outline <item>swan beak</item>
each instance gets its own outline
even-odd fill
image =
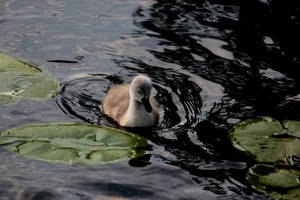
[[[145,108],[145,109],[148,113],[152,112],[152,107],[149,101],[149,98],[144,98],[146,97],[142,98],[142,102]]]

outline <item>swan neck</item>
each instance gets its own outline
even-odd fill
[[[137,110],[137,106],[138,107],[140,103],[133,98],[131,96],[130,101],[128,108],[127,113],[131,115],[131,116],[134,115]]]

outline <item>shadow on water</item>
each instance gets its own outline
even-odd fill
[[[298,34],[299,19],[296,14],[300,7],[294,3],[284,4],[277,1],[227,1],[160,0],[139,3],[128,18],[101,13],[102,18],[108,17],[111,21],[122,18],[118,24],[133,22],[133,26],[121,26],[119,31],[125,29],[119,38],[114,36],[106,40],[99,36],[98,32],[106,34],[116,31],[113,25],[100,24],[108,29],[96,27],[93,23],[87,29],[97,28],[84,37],[85,32],[78,31],[79,37],[65,33],[64,37],[77,37],[85,41],[78,47],[71,59],[64,59],[57,56],[45,59],[50,63],[63,65],[52,70],[63,80],[61,90],[54,103],[72,120],[80,120],[88,123],[122,128],[102,113],[101,103],[109,88],[119,84],[128,84],[137,73],[145,74],[152,78],[153,84],[153,94],[160,105],[160,116],[158,125],[151,129],[126,129],[148,138],[153,144],[147,155],[124,163],[117,163],[100,166],[70,166],[71,170],[64,175],[68,167],[53,164],[54,168],[50,170],[37,161],[33,161],[35,167],[45,171],[36,179],[42,182],[43,176],[58,173],[55,180],[50,180],[49,185],[59,182],[61,186],[53,191],[44,191],[54,195],[71,195],[70,199],[76,195],[76,189],[85,198],[101,196],[119,196],[128,198],[159,199],[230,199],[268,199],[256,193],[248,184],[245,177],[249,164],[254,162],[232,149],[227,138],[227,131],[235,124],[243,120],[263,115],[269,116],[282,120],[299,118],[300,102],[300,86],[295,69],[299,67],[299,56],[294,49],[299,46],[296,41]],[[49,41],[54,49],[60,42],[61,35]],[[95,67],[95,61],[105,63],[109,62],[109,67]],[[122,8],[122,4],[118,2],[115,7]],[[67,49],[60,49],[57,54],[61,53]],[[35,176],[35,172],[30,172],[30,176]],[[96,178],[92,172],[96,173],[100,178]],[[36,196],[44,194],[36,191]],[[12,162],[19,163],[15,157]],[[85,172],[86,178],[79,174]],[[68,75],[63,76],[61,70]],[[101,171],[110,175],[105,176]]]

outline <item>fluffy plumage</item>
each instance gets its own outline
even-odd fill
[[[130,85],[121,85],[111,88],[105,98],[103,102],[103,109],[105,114],[109,116],[117,122],[122,126],[129,127],[149,127],[154,125],[157,121],[158,117],[157,104],[155,100],[151,95],[151,91],[152,85],[151,79],[146,76],[142,75],[137,75],[132,81]]]

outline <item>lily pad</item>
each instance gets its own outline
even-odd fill
[[[0,53],[0,105],[3,105],[15,103],[21,98],[34,99],[46,99],[52,96],[58,92],[60,88],[58,80],[54,77],[48,73],[34,66],[24,62],[16,60],[13,58]]]
[[[296,137],[300,138],[300,121],[290,120],[289,121],[285,121],[284,124],[285,127],[289,130],[290,130],[290,133],[288,133]]]
[[[122,131],[117,129],[98,126],[85,124],[67,124],[52,123],[48,124],[40,124],[23,127],[6,131],[0,133],[0,144],[7,144],[3,147],[26,157],[47,161],[67,163],[86,164],[98,164],[133,158],[143,155],[146,151],[142,148],[148,145],[148,141],[144,138],[126,131]]]
[[[279,168],[271,165],[263,164],[258,164],[249,169],[247,176],[249,183],[257,190],[275,199],[300,199],[300,170],[290,169]]]
[[[231,129],[229,133],[229,137],[234,147],[254,157],[257,161],[262,162],[276,162],[288,165],[294,165],[299,163],[300,153],[300,147],[299,130],[300,126],[298,121],[286,121],[283,128],[280,122],[276,120],[269,117],[263,117],[258,119],[250,119],[240,123],[235,126]]]

